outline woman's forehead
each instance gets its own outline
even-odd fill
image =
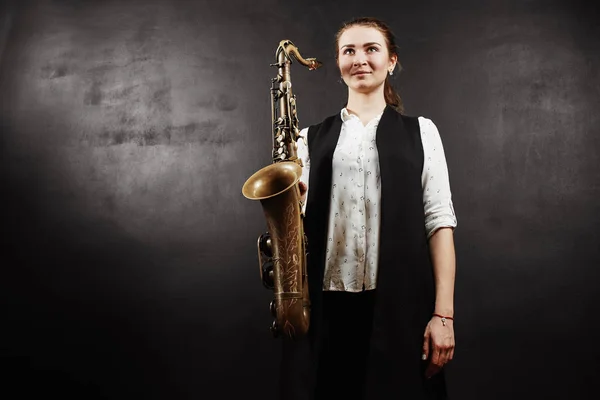
[[[340,48],[347,45],[360,46],[366,43],[370,43],[374,42],[378,43],[383,46],[385,46],[385,39],[383,35],[377,28],[364,26],[353,26],[345,30],[340,37],[339,42],[339,46]]]

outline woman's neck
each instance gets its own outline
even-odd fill
[[[369,93],[360,93],[352,91],[349,91],[348,102],[346,107],[349,113],[356,115],[361,121],[365,125],[384,110],[386,106],[386,103],[382,91],[376,91]]]

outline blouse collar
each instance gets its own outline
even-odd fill
[[[346,122],[353,118],[358,118],[356,115],[352,114],[348,111],[346,107],[345,107],[341,110],[340,115],[343,122]],[[383,111],[375,117],[367,124],[378,123],[382,116],[385,111],[385,107]]]

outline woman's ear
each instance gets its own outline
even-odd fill
[[[390,56],[390,70],[394,70],[396,66],[398,58],[397,55],[394,54]]]

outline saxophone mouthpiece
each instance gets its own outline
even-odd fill
[[[315,58],[308,58],[307,60],[309,63],[309,70],[315,70],[321,67],[323,64]]]

